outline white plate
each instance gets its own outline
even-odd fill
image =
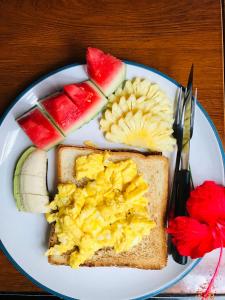
[[[43,215],[38,215],[18,212],[12,194],[12,180],[14,167],[17,159],[23,150],[30,145],[30,141],[16,123],[15,118],[33,106],[39,98],[43,97],[59,89],[66,84],[87,79],[84,66],[80,65],[69,65],[46,76],[35,83],[19,96],[1,120],[0,133],[1,138],[0,149],[0,164],[1,172],[0,189],[1,193],[0,210],[0,218],[1,222],[0,231],[1,245],[2,249],[11,262],[32,281],[44,289],[56,295],[66,298],[70,297],[81,299],[118,299],[147,298],[161,292],[185,276],[198,262],[191,260],[184,266],[177,264],[169,257],[168,266],[162,270],[154,271],[110,267],[90,268],[83,267],[78,270],[63,266],[53,266],[48,263],[44,253],[46,251],[48,226]],[[191,148],[191,166],[195,185],[209,178],[225,185],[224,172],[224,153],[216,130],[209,117],[202,107],[198,104],[196,111],[195,128]],[[149,78],[152,82],[157,82],[168,95],[171,100],[173,99],[177,88],[177,83],[173,80],[153,69],[132,63],[127,62],[127,78],[138,76]],[[90,140],[102,147],[118,147],[105,141],[98,129],[98,121],[95,119],[72,134],[66,139],[64,143],[81,144],[85,140]],[[51,192],[54,186],[54,149],[49,152],[49,174],[48,179]]]

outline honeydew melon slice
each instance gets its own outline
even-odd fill
[[[38,107],[35,107],[29,111],[25,114],[18,118],[17,121],[19,125],[24,131],[33,143],[36,146],[41,149],[47,150],[49,149],[60,142],[64,137],[62,133],[58,130],[50,120]]]
[[[46,185],[47,167],[47,154],[44,150],[37,149],[34,147],[30,147],[21,155],[18,161],[14,172],[13,185],[13,192],[16,202],[18,210],[23,211],[35,212],[44,213],[48,211],[47,205],[49,201],[48,193]]]
[[[97,86],[107,97],[114,92],[121,83],[125,80],[126,72],[126,65],[122,61],[111,55],[105,53],[97,48],[93,48],[89,47],[87,50],[86,58],[87,64],[87,71],[90,78]]]

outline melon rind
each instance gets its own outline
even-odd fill
[[[64,138],[64,136],[57,126],[55,124],[47,114],[43,111],[39,105],[38,105],[34,107],[21,116],[16,119],[17,122],[24,132],[29,138],[34,145],[38,148],[39,148],[43,150],[48,150],[55,145],[56,145],[61,142]],[[35,144],[31,139],[30,137],[24,130],[20,125],[19,120],[33,112],[34,110],[38,110],[43,116],[51,125],[57,133],[58,134],[58,138],[55,139],[55,140],[50,143],[46,144],[47,145],[41,148],[36,145]]]
[[[121,67],[112,79],[112,81],[106,86],[102,86],[98,83],[92,78],[90,78],[95,84],[102,92],[106,97],[110,96],[121,84],[125,79],[126,75],[126,67],[125,63],[122,63]]]
[[[88,47],[86,54],[87,68],[87,72],[91,81],[95,83],[97,87],[101,90],[106,97],[109,97],[122,83],[125,79],[126,75],[126,64],[119,59],[108,53],[106,53],[101,50],[97,48]]]
[[[52,148],[57,145],[64,140],[64,136],[63,138],[58,138],[60,139],[56,140],[53,142],[49,144],[44,148],[42,149],[46,151],[47,151],[51,149]]]
[[[41,110],[42,112],[49,121],[50,119],[50,121],[57,130],[64,136],[65,136],[65,135],[58,125],[47,111],[43,105],[42,106],[42,102],[47,100],[48,99],[52,98],[52,97],[57,95],[61,93],[57,92],[54,93],[50,95],[45,97],[46,98],[40,98],[42,99],[38,100],[37,105],[40,111]],[[56,143],[52,143],[55,145],[57,145],[57,141]]]
[[[73,125],[71,126],[67,129],[66,130],[62,128],[54,118],[46,109],[43,104],[46,100],[51,99],[51,98],[61,94],[62,93],[57,92],[57,93],[51,95],[38,101],[38,104],[43,111],[45,115],[49,118],[56,128],[66,137],[69,132],[71,132],[71,128],[75,127]],[[71,100],[72,104],[73,102],[68,95],[66,95],[70,102]]]
[[[58,133],[59,135],[59,137],[52,142],[47,144],[46,146],[41,149],[47,151],[49,150],[64,140],[65,136],[64,136],[62,131],[58,127],[55,123],[53,119],[46,114],[44,110],[38,107],[39,111],[45,116],[54,128]]]
[[[87,84],[98,94],[99,98],[99,100],[90,108],[86,111],[82,113],[82,115],[77,122],[67,133],[70,133],[75,130],[86,124],[92,120],[104,107],[107,104],[108,100],[100,90],[96,86],[96,85],[89,80],[83,82]]]

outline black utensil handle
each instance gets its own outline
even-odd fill
[[[187,212],[186,211],[186,203],[190,195],[191,185],[191,175],[189,170],[179,170],[177,176],[177,187],[175,205],[174,214],[175,218],[177,216],[185,216]]]
[[[177,175],[177,184],[176,195],[174,211],[174,217],[181,216],[185,216],[186,214],[186,203],[190,195],[191,185],[191,175],[189,170],[180,170]],[[171,252],[174,260],[178,263],[184,265],[187,263],[187,257],[185,256],[180,255],[175,246],[175,245],[171,244]]]
[[[170,203],[169,203],[167,215],[170,217],[174,217],[174,210],[177,192],[177,187],[178,175],[180,166],[181,156],[181,149],[178,149],[176,157],[176,160],[174,174],[172,188],[170,200]]]

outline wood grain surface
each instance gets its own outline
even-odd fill
[[[191,63],[195,64],[195,79],[194,86],[198,87],[198,99],[209,114],[216,126],[222,139],[224,134],[223,64],[222,49],[221,9],[219,0],[150,0],[132,0],[128,1],[118,0],[111,1],[95,0],[63,1],[8,0],[0,2],[0,81],[1,85],[0,94],[0,112],[3,112],[19,93],[29,84],[40,76],[54,69],[67,64],[77,62],[84,62],[86,46],[98,47],[121,58],[142,63],[157,69],[167,74],[185,85]],[[35,286],[12,266],[1,252],[0,255],[0,291],[41,291]]]

